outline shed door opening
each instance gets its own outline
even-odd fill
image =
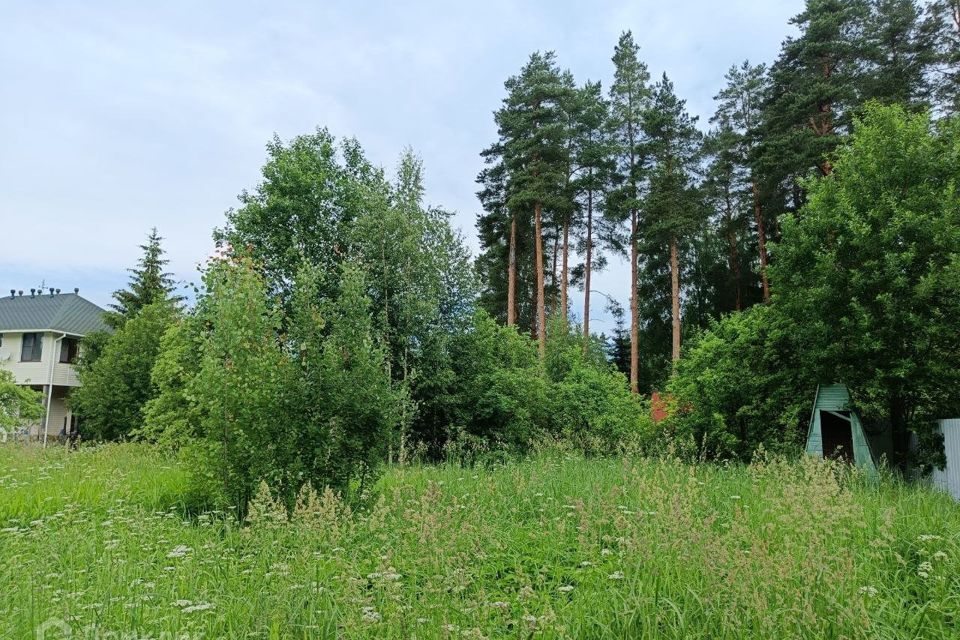
[[[849,411],[839,411],[835,412],[820,410],[820,418],[824,457],[854,463],[852,428]]]

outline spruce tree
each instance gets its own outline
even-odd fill
[[[137,267],[128,269],[131,275],[128,288],[115,291],[112,296],[116,302],[109,305],[112,310],[106,317],[109,324],[115,328],[119,328],[128,320],[137,316],[141,309],[151,304],[164,301],[169,301],[174,304],[182,300],[181,296],[172,296],[175,285],[170,273],[164,271],[164,267],[170,262],[165,258],[161,243],[163,239],[158,233],[157,229],[153,227],[145,245],[140,246],[144,253],[138,261]]]
[[[616,189],[610,193],[610,208],[620,219],[629,224],[630,264],[630,321],[631,353],[630,378],[631,390],[636,394],[639,389],[639,333],[638,272],[639,264],[638,241],[640,230],[640,214],[645,178],[645,158],[643,134],[643,119],[650,102],[649,73],[646,66],[639,58],[639,46],[635,43],[631,31],[621,34],[612,59],[614,66],[614,81],[610,88],[611,128],[615,145],[615,178]]]

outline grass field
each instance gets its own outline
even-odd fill
[[[555,455],[490,468],[412,467],[390,469],[380,484],[371,507],[351,513],[332,496],[306,496],[291,520],[265,500],[258,502],[250,526],[241,527],[217,514],[187,515],[182,504],[187,478],[175,462],[144,446],[118,445],[76,452],[0,447],[0,638],[20,638],[78,638],[497,638],[933,638],[960,637],[960,508],[944,496],[888,480],[873,485],[819,462],[779,462],[727,467],[647,460],[586,460]]]

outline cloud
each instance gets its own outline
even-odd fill
[[[284,139],[327,125],[335,135],[358,137],[374,161],[390,169],[404,146],[410,145],[424,157],[428,201],[457,211],[456,221],[475,249],[476,175],[482,165],[477,153],[496,136],[491,116],[503,96],[503,81],[518,70],[532,50],[552,48],[579,79],[610,80],[612,49],[621,30],[632,29],[655,76],[666,69],[694,112],[706,119],[726,68],[740,60],[771,61],[788,30],[787,19],[802,8],[802,0],[661,3],[602,0],[595,2],[345,2],[183,2],[166,3],[21,3],[9,8],[0,32],[0,67],[10,99],[0,102],[0,173],[3,177],[0,224],[14,236],[0,257],[0,289],[35,286],[26,281],[55,278],[54,287],[80,286],[96,301],[104,304],[139,254],[139,246],[153,225],[165,236],[173,270],[181,278],[194,279],[194,266],[211,253],[210,232],[243,189],[256,186],[266,143],[275,132]],[[612,264],[596,286],[625,300],[626,265]]]

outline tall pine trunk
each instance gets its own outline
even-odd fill
[[[770,298],[770,290],[767,272],[768,256],[767,254],[765,228],[763,213],[759,193],[759,189],[755,176],[752,180],[752,187],[754,210],[754,215],[757,228],[760,263],[760,272],[762,285],[763,297],[764,302],[769,302]]]
[[[535,244],[536,276],[536,304],[537,334],[539,353],[541,360],[545,359],[546,351],[546,330],[544,288],[544,266],[541,217],[542,211],[541,203],[537,202],[535,206]]]
[[[568,269],[569,249],[569,218],[564,218],[562,230],[562,251],[560,289],[560,313],[565,327],[568,319],[568,281],[569,273]]]
[[[583,326],[583,353],[585,357],[588,353],[590,340],[590,330],[589,326],[590,318],[591,277],[592,271],[592,189],[588,193],[588,200],[586,226],[586,248],[584,282],[584,303]]]
[[[630,376],[631,391],[636,395],[639,391],[639,333],[638,310],[638,252],[637,248],[638,214],[634,209],[631,213],[631,236],[630,240],[631,250],[630,264],[631,274],[631,289],[630,302],[631,324],[631,353]]]
[[[507,325],[512,326],[516,324],[516,281],[517,277],[516,262],[516,244],[517,224],[515,213],[511,218],[508,267],[508,283],[507,306]]]
[[[736,234],[733,223],[733,206],[731,200],[729,186],[725,188],[725,214],[727,230],[727,237],[729,256],[729,265],[734,282],[735,294],[735,311],[742,311],[741,269]]]
[[[670,260],[672,295],[672,359],[674,363],[680,359],[680,300],[679,277],[679,266],[677,240],[676,236],[671,236],[670,241]]]

